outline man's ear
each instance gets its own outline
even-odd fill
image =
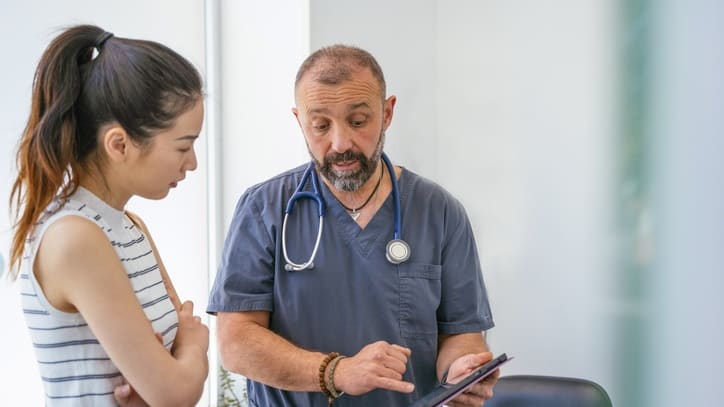
[[[303,129],[301,123],[298,110],[296,107],[292,107],[292,112],[299,126],[299,127]]]
[[[109,160],[116,162],[124,162],[129,156],[131,146],[132,147],[130,138],[126,131],[119,125],[113,125],[104,129],[104,130],[101,136],[101,146]]]
[[[394,96],[390,96],[385,100],[383,108],[383,129],[386,130],[391,123],[394,112],[394,108],[396,101],[396,97]]]

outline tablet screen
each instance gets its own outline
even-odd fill
[[[411,407],[437,407],[452,399],[489,375],[499,368],[503,364],[512,359],[507,357],[505,352],[496,358],[488,362],[472,372],[458,383],[441,385],[436,386],[434,390],[424,396],[420,399],[413,403]]]

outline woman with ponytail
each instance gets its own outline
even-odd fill
[[[13,185],[10,201],[16,215],[10,258],[11,271],[19,280],[23,309],[37,357],[48,406],[115,406],[114,389],[124,389],[124,379],[144,401],[152,406],[176,406],[195,405],[201,395],[207,372],[208,330],[193,313],[192,302],[180,303],[148,230],[139,217],[123,209],[133,195],[160,200],[197,166],[193,143],[199,136],[203,118],[202,82],[196,69],[184,58],[163,45],[154,42],[119,38],[95,26],[76,26],[63,31],[46,49],[35,72],[30,115],[17,150],[18,176]]]

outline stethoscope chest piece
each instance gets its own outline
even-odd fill
[[[393,264],[399,264],[404,262],[408,260],[410,256],[411,252],[410,247],[404,240],[398,239],[393,239],[388,242],[386,248],[386,257],[389,262]]]

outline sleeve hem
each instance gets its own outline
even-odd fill
[[[219,312],[233,312],[256,311],[273,311],[272,303],[268,301],[256,301],[254,302],[247,302],[236,304],[218,304],[210,303],[207,307],[206,312],[211,315],[215,315]]]
[[[491,318],[487,320],[482,322],[465,324],[443,323],[438,323],[438,333],[443,334],[450,335],[466,333],[479,332],[485,331],[494,327],[494,323]]]

